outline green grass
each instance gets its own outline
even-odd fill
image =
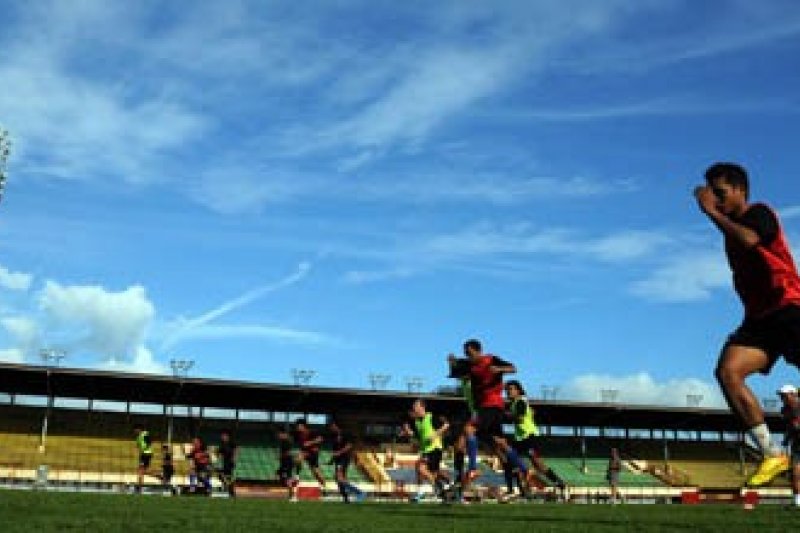
[[[349,532],[370,533],[376,531],[408,532],[423,531],[443,532],[602,531],[759,531],[786,531],[800,526],[800,510],[764,504],[751,512],[733,505],[682,506],[678,505],[549,505],[535,504],[448,506],[433,504],[352,504],[305,502],[293,504],[283,501],[206,499],[200,498],[166,498],[153,496],[109,495],[0,491],[0,519],[3,533],[59,531],[173,531],[319,532]]]

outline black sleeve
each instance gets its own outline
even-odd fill
[[[150,446],[151,444],[152,446],[152,440],[149,434],[147,435],[145,435],[143,439],[146,445]]]
[[[491,361],[492,366],[512,366],[512,363],[509,362],[496,356],[492,356],[492,363]]]
[[[747,210],[739,220],[740,223],[756,232],[759,236],[761,244],[768,245],[772,243],[778,235],[779,229],[779,224],[776,215],[766,206],[762,204],[755,204]]]
[[[438,429],[442,428],[447,421],[445,417],[439,416],[435,417],[433,417],[433,425],[434,429],[438,430]]]
[[[518,419],[524,416],[526,411],[526,406],[524,402],[519,401],[514,404],[512,414],[514,419]]]

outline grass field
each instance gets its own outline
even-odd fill
[[[369,533],[377,531],[408,532],[428,531],[437,532],[606,531],[786,531],[800,526],[800,510],[764,504],[749,512],[732,505],[687,506],[675,505],[550,505],[534,504],[447,506],[436,504],[352,504],[309,502],[291,503],[283,501],[206,499],[198,498],[165,498],[154,496],[110,495],[0,491],[0,522],[3,533],[57,531],[146,531],[150,532],[181,531],[315,532],[352,532]]]

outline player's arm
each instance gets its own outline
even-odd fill
[[[768,213],[763,213],[759,207],[754,208],[758,218],[754,224],[746,224],[735,221],[720,211],[717,206],[717,199],[711,187],[705,186],[699,186],[694,190],[694,195],[702,212],[712,221],[722,233],[747,249],[755,247],[765,241],[769,241],[772,233],[777,233],[777,221],[768,220],[775,218]]]
[[[525,415],[525,405],[520,401],[515,403],[512,413],[512,415],[516,423],[522,423]]]
[[[440,424],[438,428],[436,428],[436,432],[439,437],[441,437],[446,434],[450,427],[449,422],[446,417],[442,416],[438,419]]]
[[[500,358],[495,356],[492,360],[491,364],[489,367],[490,371],[497,374],[512,374],[516,373],[516,367],[511,363]]]

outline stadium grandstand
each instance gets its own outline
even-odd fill
[[[452,393],[414,394],[401,392],[286,385],[7,364],[0,365],[0,485],[20,487],[55,487],[67,490],[128,491],[136,481],[137,450],[134,445],[133,425],[140,424],[149,430],[157,450],[151,471],[160,471],[159,451],[164,444],[173,454],[177,484],[187,484],[189,441],[199,435],[214,449],[222,429],[230,429],[241,449],[235,474],[238,494],[256,496],[285,495],[276,478],[279,458],[277,432],[301,416],[319,430],[331,416],[357,439],[356,465],[351,470],[351,480],[375,498],[403,498],[417,487],[413,467],[416,456],[409,443],[396,440],[401,422],[414,397],[424,397],[431,411],[451,418],[463,410],[462,400]],[[624,463],[619,489],[628,500],[673,501],[736,496],[757,460],[728,411],[698,408],[667,408],[616,404],[532,400],[540,430],[539,447],[543,458],[569,483],[571,499],[601,501],[609,495],[606,474],[610,448],[619,448]],[[337,490],[324,448],[321,465],[329,485],[322,492],[309,472],[304,470],[298,495],[315,499]],[[497,466],[486,455],[482,463],[481,490],[504,484]],[[786,498],[789,494],[788,481],[783,478],[758,491],[761,498]],[[778,413],[769,413],[767,421],[774,432],[782,426]],[[146,478],[149,492],[158,492],[161,482],[153,476]],[[553,495],[541,486],[539,493],[543,498]]]

